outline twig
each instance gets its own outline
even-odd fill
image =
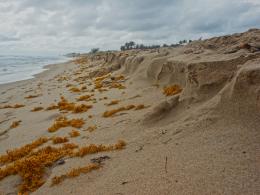
[[[167,155],[165,158],[165,171],[167,174]]]

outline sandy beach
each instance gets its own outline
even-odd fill
[[[244,33],[198,41],[180,47],[140,50],[136,49],[122,52],[103,52],[81,56],[70,62],[48,66],[46,71],[37,75],[32,79],[0,85],[0,194],[33,194],[37,195],[76,194],[110,195],[143,194],[260,194],[260,130],[260,30],[254,29]]]

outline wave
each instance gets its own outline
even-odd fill
[[[29,79],[33,78],[33,75],[37,74],[45,70],[44,67],[45,65],[59,63],[64,62],[68,60],[68,58],[63,56],[28,56],[6,55],[0,55],[0,84],[8,83],[23,80]]]

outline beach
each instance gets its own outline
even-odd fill
[[[260,42],[260,30],[254,29],[244,33],[223,37],[217,37],[173,48],[103,52],[83,55],[68,62],[47,66],[45,71],[31,79],[0,85],[0,194],[15,194],[19,193],[40,194],[144,194],[256,194],[260,192],[259,182],[260,176],[259,166],[260,158],[260,135],[259,131],[260,119],[260,55],[258,43]],[[38,144],[30,144],[42,137]],[[20,150],[26,143],[31,145]],[[17,148],[11,153],[5,152]],[[23,164],[28,161],[28,168]],[[28,179],[28,175],[35,180]]]

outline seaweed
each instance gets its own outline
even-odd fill
[[[77,101],[85,101],[90,100],[91,96],[92,95],[84,95],[79,97],[78,96]]]
[[[136,106],[135,110],[140,110],[146,108],[143,104],[140,104]]]
[[[81,90],[80,89],[76,87],[73,87],[68,90],[75,93],[81,92]]]
[[[12,129],[18,127],[22,121],[20,120],[16,121],[15,121],[10,125],[9,129]]]
[[[95,125],[91,126],[90,126],[85,130],[91,132],[92,132],[97,129],[97,126]]]
[[[0,163],[3,164],[12,162],[23,157],[27,155],[33,150],[38,147],[47,142],[49,139],[45,137],[41,137],[29,144],[26,144],[26,145],[19,148],[14,149],[12,150],[8,150],[6,151],[6,155],[1,155],[0,158]]]
[[[65,117],[61,116],[63,117],[58,117],[55,121],[53,125],[50,127],[48,129],[49,132],[54,132],[60,129],[61,128],[70,126],[76,128],[81,128],[85,123],[83,119],[72,119],[70,120]]]
[[[106,104],[108,106],[115,105],[119,103],[121,101],[119,100],[112,100],[110,103]]]
[[[0,106],[0,109],[12,108],[16,108],[14,109],[24,107],[26,106],[22,104],[16,104],[14,105],[10,105]]]
[[[43,94],[38,94],[34,95],[30,95],[25,97],[25,99],[30,99],[38,97],[42,95]]]
[[[80,132],[76,130],[71,130],[73,131],[69,132],[70,137],[76,137],[80,136]]]
[[[106,110],[103,114],[103,117],[110,117],[114,115],[119,112],[133,109],[134,107],[135,109],[135,105],[128,105],[128,106],[117,108],[119,109],[115,109],[107,111]]]
[[[15,149],[9,152],[5,155],[0,156],[1,163],[10,163],[5,166],[0,168],[0,180],[10,175],[18,175],[21,177],[22,181],[19,187],[19,193],[22,194],[32,191],[35,191],[45,183],[46,168],[51,167],[59,160],[65,157],[71,158],[76,157],[83,157],[87,155],[105,151],[109,151],[125,149],[124,148],[126,145],[125,141],[120,140],[115,144],[106,146],[101,144],[101,145],[90,144],[90,145],[79,148],[76,144],[70,143],[66,143],[62,146],[57,148],[57,147],[46,146],[35,151],[33,150],[45,143],[50,139],[46,138],[40,138],[35,141],[20,148]],[[57,184],[63,181],[64,179],[78,176],[81,173],[87,173],[92,170],[100,168],[101,164],[92,164],[84,167],[73,169],[64,175],[59,176],[52,180],[52,184]]]
[[[67,100],[62,96],[61,95],[61,100],[62,101],[58,102],[58,106],[59,110],[73,111],[71,112],[75,113],[79,113],[88,111],[89,109],[93,107],[92,105],[88,105],[84,104],[76,105],[76,104],[72,102],[68,102],[68,100]]]
[[[66,137],[53,137],[52,140],[53,144],[58,144],[67,142],[70,140]]]
[[[35,112],[45,109],[42,107],[35,107],[31,110],[31,112]]]
[[[168,96],[172,96],[181,92],[182,92],[182,88],[178,85],[171,85],[173,86],[164,87],[163,92],[164,95]]]
[[[66,179],[75,177],[79,176],[82,172],[83,173],[85,174],[97,169],[101,168],[101,165],[99,164],[92,163],[88,165],[83,167],[75,168],[64,174],[59,176],[56,176],[52,178],[52,182],[51,186],[59,184],[62,182]]]
[[[58,109],[60,107],[54,104],[52,104],[45,109],[46,110],[48,110],[46,111],[51,110]]]
[[[127,88],[120,83],[114,82],[110,84],[110,88],[116,88],[120,89],[124,89]]]
[[[104,146],[106,145],[101,144],[99,145],[91,144],[87,146],[84,146],[78,149],[78,151],[73,153],[73,156],[83,157],[87,155],[96,153],[101,152],[117,150],[125,149],[123,148],[126,146],[126,142],[122,140],[119,140],[116,144],[112,145]]]

